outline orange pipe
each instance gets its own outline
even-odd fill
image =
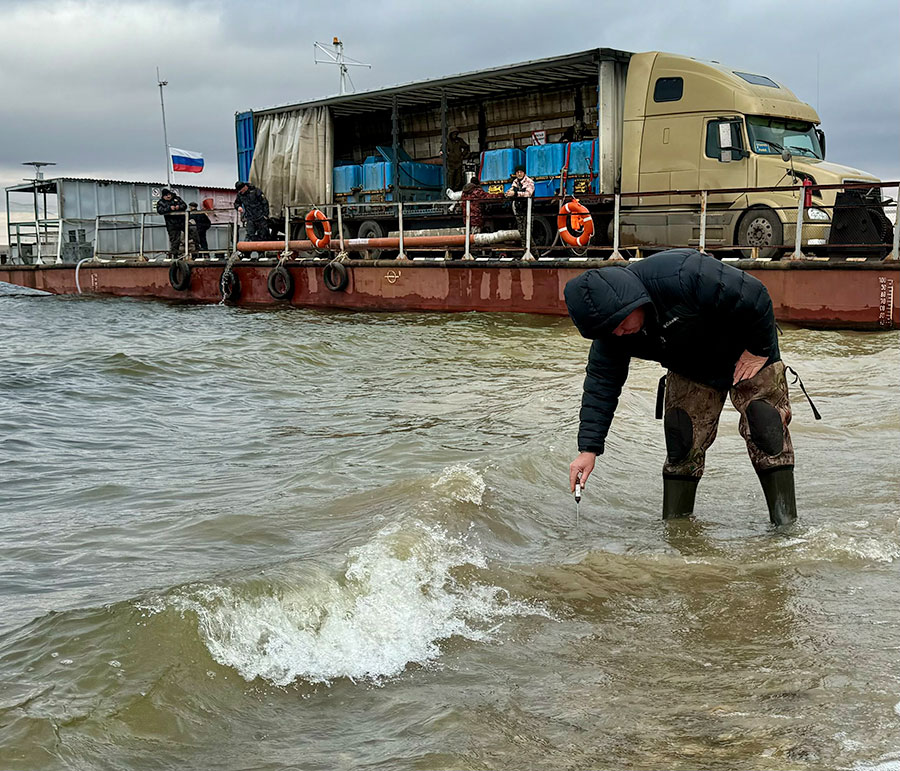
[[[404,238],[404,247],[423,247],[464,246],[466,242],[466,235],[445,235],[441,236],[417,236]],[[381,237],[381,238],[344,239],[344,248],[348,251],[364,251],[370,249],[397,249],[400,245],[400,238]],[[285,241],[267,241],[249,242],[243,241],[237,243],[237,250],[241,252],[266,251],[283,251],[285,247]],[[288,251],[311,251],[314,247],[310,240],[288,241]],[[333,237],[327,248],[336,251],[340,249],[340,241]],[[470,244],[476,245],[475,235],[470,235]]]

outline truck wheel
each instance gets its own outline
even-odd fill
[[[781,255],[783,239],[783,226],[776,212],[767,207],[750,208],[741,218],[738,228],[738,244],[742,247],[758,247],[758,257],[765,258],[775,258]],[[752,258],[752,249],[745,248],[740,251],[745,258]]]
[[[532,220],[531,245],[532,254],[536,257],[540,256],[549,249],[556,236],[556,229],[551,218],[542,216],[534,216]]]
[[[380,238],[384,237],[384,230],[382,226],[378,221],[368,220],[361,223],[357,235],[358,238]],[[360,252],[360,258],[367,260],[376,260],[380,258],[383,250],[379,249],[370,249]]]

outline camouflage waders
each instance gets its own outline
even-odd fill
[[[727,392],[740,415],[739,430],[746,443],[752,464],[759,476],[780,469],[792,469],[794,464],[794,451],[788,427],[791,419],[791,409],[783,361],[777,361],[761,369],[753,378],[742,381],[728,391],[713,388],[690,380],[671,371],[667,375],[665,391],[665,429],[667,456],[663,469],[664,478],[688,478],[698,480],[704,472],[706,452],[716,437],[719,419]]]

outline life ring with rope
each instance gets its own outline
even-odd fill
[[[594,224],[589,210],[576,199],[563,204],[560,209],[557,222],[559,234],[562,240],[571,247],[584,247],[589,243],[594,232]]]
[[[317,208],[310,211],[305,218],[306,223],[305,228],[307,237],[317,249],[323,249],[327,247],[330,242],[331,236],[331,224],[326,214]],[[317,224],[322,228],[323,234],[321,237],[317,236],[315,228]]]

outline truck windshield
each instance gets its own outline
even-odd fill
[[[795,155],[824,159],[814,124],[809,122],[759,116],[747,116],[747,126],[752,150],[757,154],[780,154],[784,148]]]

